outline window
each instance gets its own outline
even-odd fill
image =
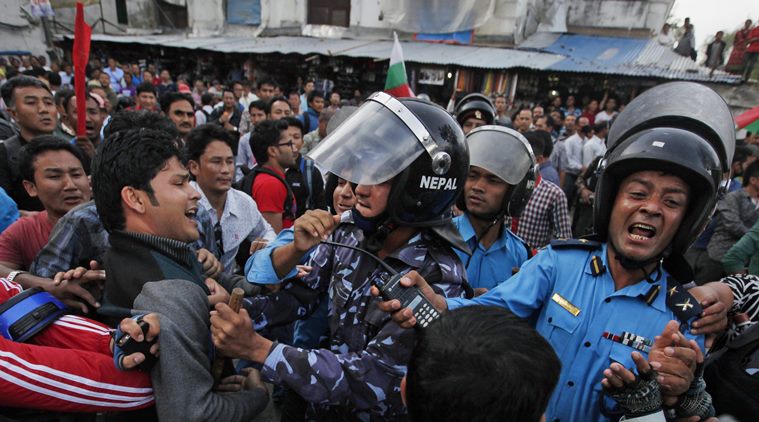
[[[118,23],[124,25],[128,25],[128,17],[126,0],[115,0],[116,4],[116,8],[117,20]]]
[[[307,23],[314,25],[327,25],[348,27],[350,20],[350,0],[308,0]]]

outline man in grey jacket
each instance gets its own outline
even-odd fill
[[[754,162],[745,169],[743,176],[743,188],[727,194],[717,207],[717,226],[707,248],[709,257],[717,262],[721,261],[724,255],[742,236],[746,234],[759,219],[759,162]]]
[[[110,249],[105,256],[106,281],[103,308],[119,312],[126,308],[159,313],[161,358],[151,372],[156,401],[156,415],[149,415],[165,421],[249,420],[262,411],[268,400],[268,392],[256,379],[257,374],[249,373],[238,392],[215,392],[211,367],[213,352],[209,328],[209,308],[216,303],[228,301],[229,296],[224,287],[203,275],[202,268],[189,244],[199,236],[194,216],[198,208],[199,195],[189,184],[189,173],[179,160],[179,152],[174,138],[164,132],[145,128],[135,129],[114,133],[102,146],[93,163],[93,184],[98,215],[109,234]],[[228,289],[234,287],[222,280]]]

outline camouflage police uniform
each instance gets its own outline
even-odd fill
[[[372,281],[388,274],[387,270],[361,252],[321,243],[314,251],[309,263],[314,269],[301,281],[289,281],[279,293],[245,300],[245,304],[258,330],[307,316],[318,304],[318,292],[329,290],[330,349],[307,350],[276,343],[261,370],[267,381],[288,386],[309,402],[308,420],[406,420],[406,410],[400,395],[400,381],[406,372],[406,365],[413,347],[414,331],[401,328],[377,308],[378,299],[370,295]],[[460,260],[446,243],[425,228],[406,243],[383,260],[400,273],[416,270],[433,282],[433,290],[447,297],[463,297],[466,272]],[[353,246],[363,246],[365,234],[345,213],[342,223],[332,235],[332,241]],[[304,290],[311,290],[312,294],[304,294]]]

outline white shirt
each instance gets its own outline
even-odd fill
[[[259,100],[259,97],[254,94],[255,93],[250,92],[246,95],[242,95],[239,100],[239,103],[247,110],[249,106],[249,104],[255,101]]]
[[[604,110],[596,114],[594,122],[597,123],[603,122],[612,120],[618,113],[619,112],[614,111],[610,114],[608,113]]]
[[[224,271],[230,273],[234,271],[235,259],[241,243],[246,239],[253,240],[257,238],[263,238],[270,241],[276,238],[276,233],[260,213],[254,200],[248,195],[235,189],[230,189],[227,194],[226,200],[220,223],[222,233],[223,253],[220,258]],[[214,226],[219,220],[216,212],[197,183],[192,180],[191,184],[201,195],[199,205],[209,212]]]
[[[587,167],[596,157],[604,155],[606,151],[606,147],[603,140],[598,137],[594,136],[587,140],[583,146],[583,161],[582,159],[583,166]]]
[[[658,44],[665,47],[670,48],[674,46],[676,39],[674,33],[670,30],[667,34],[661,33],[660,32],[657,38],[657,40]]]
[[[198,109],[195,113],[195,117],[196,123],[195,121],[196,126],[199,126],[204,124],[208,121],[204,112]]]
[[[579,133],[576,133],[565,140],[565,147],[567,160],[567,164],[564,170],[569,173],[575,175],[579,174],[583,165],[583,147],[586,141],[585,139],[580,137]]]

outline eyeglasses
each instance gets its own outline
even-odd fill
[[[278,147],[285,146],[287,146],[291,148],[293,147],[293,143],[292,141],[288,141],[290,142],[282,143],[277,144]]]
[[[214,234],[216,242],[217,249],[220,256],[224,254],[224,249],[222,235],[222,228],[219,221],[214,226]]]

